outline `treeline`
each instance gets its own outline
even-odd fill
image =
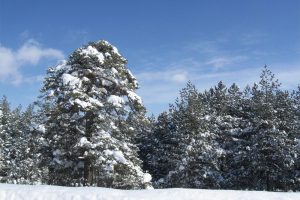
[[[231,189],[281,191],[300,191],[300,145],[299,141],[300,119],[300,87],[293,91],[282,90],[278,81],[267,67],[263,69],[259,82],[242,90],[235,84],[227,88],[222,81],[214,88],[201,92],[190,82],[180,91],[180,95],[166,112],[161,113],[157,118],[145,116],[146,110],[143,106],[140,98],[135,92],[139,85],[126,66],[127,61],[123,58],[115,47],[105,41],[91,43],[76,50],[67,60],[48,70],[39,99],[25,110],[19,108],[11,109],[8,100],[4,97],[0,102],[0,182],[5,183],[32,184],[46,184],[70,186],[95,186],[127,189],[183,187],[188,188]]]
[[[247,86],[244,90],[240,90],[236,83],[227,88],[222,81],[217,86],[200,93],[190,81],[180,92],[180,96],[170,107],[169,112],[162,112],[157,119],[152,119],[152,128],[146,137],[142,137],[141,154],[144,161],[144,168],[152,174],[155,187],[175,187],[198,188],[263,190],[274,191],[300,190],[300,161],[299,157],[300,145],[299,139],[300,123],[300,88],[291,92],[280,89],[280,84],[269,69],[265,67],[262,72],[259,83],[252,86]]]
[[[41,120],[37,113],[34,110],[34,106],[30,106],[23,112],[20,106],[12,110],[6,97],[3,97],[0,102],[0,182],[3,183],[37,184],[41,183],[42,178],[46,176],[47,171],[42,164],[41,159],[42,161],[43,156],[41,151],[44,146],[44,139],[42,134],[44,133],[44,127],[40,124]]]

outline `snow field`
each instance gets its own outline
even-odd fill
[[[143,190],[121,190],[105,188],[87,187],[70,187],[50,186],[42,185],[36,186],[4,184],[0,184],[0,199],[3,200],[300,200],[300,193],[285,192],[244,191],[222,190],[185,189],[165,189]]]

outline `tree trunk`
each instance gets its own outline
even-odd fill
[[[267,191],[270,191],[270,182],[269,175],[269,171],[267,171],[267,177],[265,178],[267,178],[266,182],[267,186]]]
[[[89,158],[86,158],[84,162],[84,186],[91,186],[92,184],[92,176],[91,163]]]
[[[93,164],[90,157],[86,157],[84,163],[84,186],[91,186],[93,183],[93,173],[92,168],[93,170]],[[87,112],[86,115],[86,128],[85,137],[86,137],[88,141],[90,141],[92,134],[93,117],[93,113],[91,112]]]

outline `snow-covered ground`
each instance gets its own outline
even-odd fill
[[[248,191],[218,190],[187,189],[166,189],[144,190],[133,190],[129,191],[112,189],[91,187],[86,188],[82,187],[74,188],[69,187],[49,186],[41,185],[43,186],[28,186],[22,185],[0,184],[0,200],[300,200],[300,193],[286,192],[288,193],[280,192],[270,192]]]

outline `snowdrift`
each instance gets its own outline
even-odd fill
[[[166,189],[144,190],[134,190],[128,191],[104,188],[82,187],[75,188],[70,187],[48,186],[44,185],[36,186],[20,185],[0,184],[0,200],[300,200],[300,193],[286,192],[288,193],[280,192],[245,191],[221,190],[184,189]]]

